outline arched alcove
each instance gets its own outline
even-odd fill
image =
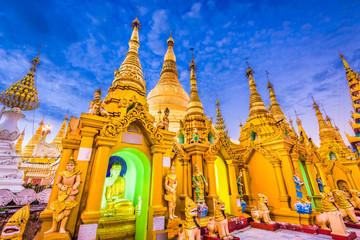
[[[125,199],[132,201],[135,208],[138,204],[138,197],[141,196],[141,211],[140,215],[136,219],[136,231],[135,240],[146,240],[146,231],[143,229],[147,229],[147,221],[149,200],[150,178],[150,169],[151,169],[149,161],[145,154],[139,150],[131,148],[124,148],[112,154],[109,160],[108,170],[107,174],[109,174],[111,166],[116,161],[120,162],[122,166],[122,170],[119,175],[125,178]],[[106,208],[105,190],[104,186],[103,197],[101,204],[101,209]],[[126,165],[126,170],[123,169]]]
[[[230,213],[230,206],[229,187],[228,174],[226,164],[224,160],[221,157],[217,156],[217,157],[214,164],[215,168],[215,174],[216,190],[217,194],[222,201],[224,201],[226,210],[225,211],[226,213]]]

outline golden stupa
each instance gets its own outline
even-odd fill
[[[166,53],[164,59],[163,67],[161,72],[160,79],[155,88],[150,91],[147,97],[147,99],[149,106],[149,110],[150,114],[157,117],[160,111],[164,111],[166,107],[170,109],[169,124],[169,130],[177,132],[180,126],[178,121],[185,116],[189,100],[189,96],[184,90],[179,82],[175,55],[173,51],[174,41],[172,38],[171,33],[167,42],[168,48]]]

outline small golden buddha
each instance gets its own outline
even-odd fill
[[[112,166],[110,172],[110,176],[105,179],[105,197],[106,201],[105,216],[112,215],[115,213],[118,215],[134,214],[134,210],[133,201],[125,199],[125,178],[119,175],[122,168],[119,162],[115,162]]]

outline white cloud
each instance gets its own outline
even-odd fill
[[[191,8],[191,10],[184,15],[183,18],[201,18],[200,9],[201,11],[201,3],[194,3]]]

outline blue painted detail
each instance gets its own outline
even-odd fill
[[[241,201],[242,213],[244,213],[246,208],[246,202],[245,201]]]
[[[295,203],[294,206],[297,212],[301,214],[311,214],[312,212],[312,208],[311,203],[302,203],[299,201]]]
[[[206,204],[204,202],[203,204],[199,203],[197,205],[197,209],[198,213],[197,216],[198,218],[202,218],[206,217],[208,210],[208,208]]]
[[[106,177],[110,177],[110,170],[112,166],[115,162],[119,162],[122,168],[120,174],[121,177],[124,177],[125,173],[126,175],[127,169],[127,165],[124,159],[118,156],[111,156],[109,160],[109,161]]]

